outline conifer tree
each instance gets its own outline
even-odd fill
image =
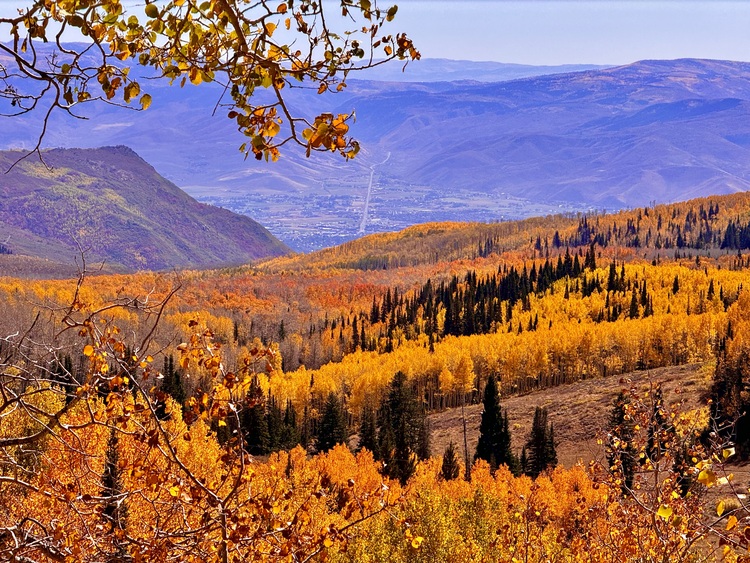
[[[546,450],[547,468],[555,468],[558,464],[558,459],[556,449],[556,445],[554,433],[554,425],[550,422],[549,430],[547,437]]]
[[[429,444],[427,440],[426,418],[424,408],[413,389],[408,383],[405,374],[399,371],[395,375],[389,386],[387,394],[381,406],[379,416],[378,447],[378,457],[385,463],[384,470],[385,474],[404,483],[410,478],[416,468],[417,457],[429,457]]]
[[[719,352],[710,391],[711,403],[711,417],[725,439],[732,441],[735,446],[737,456],[744,461],[750,459],[750,399],[745,391],[748,385],[749,378],[747,372],[750,368],[750,352],[741,349],[736,358],[729,358],[725,350]]]
[[[102,485],[101,496],[105,503],[102,515],[109,525],[109,529],[112,534],[114,551],[106,556],[105,561],[112,563],[130,561],[130,557],[126,550],[126,546],[118,539],[119,535],[116,531],[124,531],[127,526],[128,510],[124,498],[124,490],[119,462],[118,439],[116,430],[112,427],[107,445],[104,472],[102,476]]]
[[[323,411],[317,443],[317,449],[320,453],[328,451],[338,444],[347,444],[348,436],[346,414],[341,402],[335,393],[331,392],[328,396]]]
[[[265,402],[263,393],[256,378],[254,378],[246,396],[245,405],[240,414],[240,426],[247,450],[251,455],[264,455],[270,452],[270,437],[267,423]]]
[[[546,408],[536,407],[531,431],[524,449],[527,457],[525,473],[533,478],[538,477],[541,473],[550,468],[554,468],[557,464],[557,458],[556,447],[554,439],[554,429],[551,423],[548,424],[548,412]]]
[[[480,434],[474,459],[483,459],[489,463],[493,470],[504,464],[513,470],[517,470],[517,461],[511,450],[511,438],[508,425],[507,412],[504,417],[499,401],[497,386],[494,375],[490,375],[484,391],[483,406],[480,427]]]
[[[164,357],[164,365],[162,373],[163,378],[161,382],[160,389],[163,393],[171,397],[174,401],[180,405],[184,404],[187,398],[186,394],[179,371],[175,369],[174,358],[172,354]],[[167,416],[165,410],[166,405],[164,401],[159,401],[157,405],[157,414],[163,421]]]
[[[419,425],[419,433],[416,451],[415,452],[417,456],[420,460],[427,460],[430,456],[430,447],[431,449],[429,434],[430,436],[430,424],[426,417],[423,417],[422,424]]]
[[[269,395],[266,411],[266,423],[268,430],[269,441],[268,444],[268,450],[271,452],[277,451],[283,448],[282,437],[284,429],[284,416],[282,411],[275,398]]]
[[[451,441],[445,451],[443,457],[440,475],[446,481],[458,478],[460,471],[458,457],[454,443]]]
[[[629,318],[634,319],[639,318],[639,313],[638,298],[637,293],[635,289],[633,289],[631,299],[629,310]]]
[[[519,462],[520,470],[522,474],[528,474],[529,470],[528,458],[527,453],[525,445],[522,450]]]
[[[358,450],[367,449],[377,456],[378,441],[377,438],[377,430],[376,413],[369,400],[366,400],[363,406],[360,419]]]
[[[284,414],[283,424],[281,436],[281,447],[286,450],[292,449],[293,448],[300,443],[300,435],[297,420],[297,415],[291,400],[288,400]]]

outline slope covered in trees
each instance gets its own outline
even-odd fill
[[[243,264],[258,258],[282,254],[289,249],[253,219],[199,203],[163,178],[149,165],[128,148],[120,146],[88,150],[60,149],[44,152],[45,164],[33,159],[22,160],[8,172],[0,175],[0,234],[5,250],[0,259],[11,264],[19,264],[19,256],[42,258],[57,265],[70,266],[81,249],[87,250],[89,260],[105,261],[109,269],[129,271]],[[0,168],[5,172],[24,154],[19,151],[0,152]]]
[[[747,516],[722,499],[714,525],[705,518],[709,486],[722,487],[725,461],[746,458],[750,433],[745,416],[750,305],[748,257],[742,248],[720,248],[726,232],[748,221],[750,202],[744,194],[596,217],[558,217],[505,225],[434,226],[393,236],[393,251],[407,257],[410,239],[450,236],[439,254],[464,253],[462,259],[374,269],[324,266],[334,254],[276,259],[256,268],[98,276],[77,281],[0,279],[0,384],[7,399],[0,407],[2,528],[18,541],[0,547],[15,556],[99,558],[129,555],[145,559],[166,551],[172,559],[228,560],[228,552],[314,560],[324,552],[337,561],[429,558],[448,561],[506,561],[514,553],[602,562],[626,551],[678,561],[716,547],[708,537],[720,532],[732,556],[742,548]],[[629,223],[636,233],[652,221],[658,234],[694,221],[718,233],[700,248],[685,245],[669,250],[627,245]],[[579,458],[581,436],[596,462],[589,471],[552,469],[557,461],[569,466]],[[610,239],[572,240],[589,223],[612,230]],[[372,249],[374,239],[337,250],[353,260]],[[624,527],[637,531],[638,544],[612,533]],[[462,477],[476,456],[469,483]],[[269,464],[249,457],[270,455]],[[356,458],[343,447],[361,450]],[[36,521],[23,520],[31,509]]]

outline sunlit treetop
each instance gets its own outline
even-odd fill
[[[43,113],[44,123],[35,151],[40,148],[49,117],[55,110],[77,115],[77,105],[98,100],[147,110],[152,99],[138,79],[145,73],[132,70],[138,65],[178,85],[218,82],[224,89],[216,108],[227,113],[247,139],[239,150],[258,159],[278,159],[280,147],[290,142],[304,146],[308,157],[312,151],[334,151],[348,159],[356,156],[360,145],[348,135],[352,114],[322,113],[313,118],[293,114],[287,101],[291,87],[311,87],[319,93],[343,90],[350,72],[370,68],[397,59],[408,62],[421,56],[405,33],[392,33],[387,25],[397,14],[397,6],[379,8],[374,0],[315,1],[311,0],[176,0],[168,2],[151,2],[127,9],[120,0],[37,0],[18,10],[18,16],[0,19],[0,31],[13,39],[0,47],[0,113],[9,117],[35,111]],[[78,35],[87,43],[66,43]],[[42,43],[52,43],[56,49],[44,48],[40,48]],[[269,92],[259,97],[259,89]]]

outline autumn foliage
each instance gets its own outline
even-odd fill
[[[741,226],[750,210],[744,195],[592,219],[554,218],[506,225],[425,227],[385,238],[422,244],[433,235],[447,241],[446,255],[462,254],[462,261],[420,263],[367,270],[366,241],[310,258],[296,257],[236,270],[86,277],[85,282],[0,280],[3,313],[0,331],[0,558],[19,561],[602,561],[657,561],[746,560],[750,528],[741,487],[732,480],[728,465],[750,452],[746,421],[750,317],[750,300]],[[612,388],[623,387],[607,428],[597,429],[603,455],[591,465],[552,469],[553,460],[531,471],[538,477],[514,476],[506,465],[477,459],[468,482],[461,462],[475,452],[453,451],[448,471],[418,443],[403,442],[404,472],[397,463],[399,426],[385,424],[396,397],[408,397],[415,416],[481,401],[491,380],[499,399],[581,380],[612,377]],[[706,409],[680,412],[680,398],[628,385],[627,372],[688,363],[705,363],[713,373]],[[539,440],[529,439],[527,455],[552,454],[555,433],[539,409]],[[334,256],[350,266],[359,259],[360,268],[323,267]],[[650,228],[652,235],[639,246],[624,244]],[[415,433],[428,433],[424,424],[411,424]],[[266,437],[254,436],[264,424]]]

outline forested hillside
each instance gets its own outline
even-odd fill
[[[34,159],[19,160],[25,155],[23,151],[0,152],[0,238],[4,244],[0,252],[0,271],[16,270],[22,275],[52,273],[72,267],[75,259],[84,249],[91,261],[104,261],[109,271],[155,270],[191,267],[211,267],[241,264],[258,258],[282,254],[289,249],[253,219],[198,202],[159,175],[153,168],[126,146],[95,149],[58,149],[43,152],[44,162]]]
[[[0,444],[6,457],[0,468],[6,530],[31,506],[38,522],[56,521],[64,538],[85,538],[65,547],[29,522],[12,533],[41,534],[56,552],[24,544],[24,551],[54,560],[57,553],[119,553],[147,560],[162,550],[172,558],[207,560],[217,545],[238,555],[261,554],[268,560],[393,561],[497,561],[520,560],[608,561],[629,553],[628,560],[688,561],[725,552],[728,561],[743,560],[748,522],[742,498],[730,487],[729,464],[750,458],[746,361],[750,354],[750,277],[750,195],[735,194],[604,215],[559,216],[499,224],[433,224],[366,238],[317,253],[277,258],[252,266],[218,270],[90,276],[83,280],[0,280],[2,384],[10,400],[0,406]],[[575,466],[574,436],[587,437],[589,467]],[[8,543],[0,543],[0,553],[15,553]]]

